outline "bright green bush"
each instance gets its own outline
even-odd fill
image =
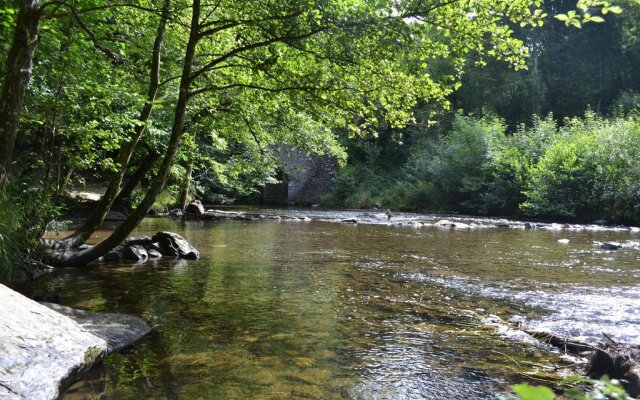
[[[505,126],[500,120],[491,118],[476,119],[458,114],[453,121],[451,132],[443,137],[429,138],[415,146],[404,169],[406,178],[416,190],[410,196],[413,207],[445,211],[458,211],[478,213],[485,207],[483,195],[487,185],[487,176],[486,169],[490,160],[489,148],[495,137],[504,136]],[[423,204],[415,204],[416,200]]]
[[[531,175],[525,192],[527,199],[522,205],[522,209],[534,216],[562,217],[586,221],[603,218],[613,222],[640,222],[640,122],[636,119],[625,119],[605,120],[588,114],[585,119],[572,119],[561,129],[557,139],[530,171]]]
[[[560,128],[551,114],[543,119],[534,116],[532,126],[520,126],[514,133],[507,133],[502,121],[495,118],[478,118],[456,114],[449,130],[444,133],[425,131],[415,137],[406,162],[394,170],[376,162],[376,146],[368,146],[366,161],[353,163],[338,175],[335,187],[326,204],[331,206],[357,208],[371,206],[378,203],[390,208],[468,213],[486,215],[518,216],[524,213],[532,217],[573,220],[585,222],[600,219],[618,223],[640,223],[640,118],[632,116],[605,119],[588,112],[585,117],[568,120]]]

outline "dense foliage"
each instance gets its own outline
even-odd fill
[[[381,125],[378,137],[345,141],[350,157],[349,165],[339,173],[334,191],[326,196],[324,203],[329,206],[356,208],[378,205],[391,208],[584,221],[604,219],[610,222],[637,223],[640,219],[637,179],[638,168],[637,141],[640,83],[639,8],[628,5],[620,16],[609,13],[600,24],[585,24],[572,9],[576,4],[569,1],[555,1],[543,4],[542,12],[559,17],[537,27],[514,25],[514,35],[523,41],[529,52],[526,69],[515,71],[500,61],[472,56],[467,58],[467,68],[461,79],[462,85],[449,99],[457,111],[447,117],[443,113],[435,120],[430,115],[433,105],[421,103],[415,110],[416,120],[403,130]]]
[[[406,160],[394,173],[371,162],[381,150],[370,142],[362,144],[368,153],[364,161],[348,167],[340,174],[334,191],[326,201],[350,207],[368,207],[378,204],[389,207],[490,215],[519,215],[566,220],[592,221],[602,219],[612,222],[640,223],[640,118],[635,114],[606,119],[589,112],[582,118],[567,119],[560,126],[551,115],[543,119],[535,118],[531,127],[520,125],[514,133],[508,133],[505,123],[494,117],[480,118],[456,114],[448,131],[426,131],[410,146]]]
[[[183,205],[196,194],[220,202],[256,191],[263,183],[273,181],[278,167],[278,150],[287,145],[309,153],[330,154],[344,160],[345,151],[334,132],[341,128],[347,140],[374,134],[385,128],[398,131],[413,121],[420,104],[430,104],[421,111],[426,121],[447,108],[465,70],[473,59],[479,65],[495,59],[512,69],[524,69],[530,48],[515,30],[544,26],[550,15],[539,0],[487,1],[298,1],[232,1],[138,0],[122,3],[97,0],[74,2],[38,0],[2,1],[0,16],[0,55],[3,84],[0,96],[0,190],[20,216],[18,197],[3,189],[14,183],[34,191],[56,209],[67,192],[87,182],[106,185],[106,191],[85,224],[64,242],[65,247],[79,245],[101,224],[111,207],[121,207],[129,211],[127,221],[97,246],[68,255],[57,254],[47,262],[57,265],[85,265],[115,246],[131,232],[149,210]],[[616,5],[594,0],[579,0],[576,13],[557,14],[566,23],[576,25],[622,11]],[[26,225],[28,231],[38,231],[37,226]]]

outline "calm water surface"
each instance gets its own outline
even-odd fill
[[[196,261],[158,260],[134,265],[104,264],[84,270],[65,269],[30,290],[57,292],[65,305],[98,311],[123,312],[141,316],[149,322],[154,332],[126,352],[108,357],[103,367],[67,392],[67,399],[87,398],[116,399],[490,399],[514,383],[547,378],[556,369],[568,365],[558,355],[504,335],[482,322],[490,315],[597,342],[602,330],[621,340],[640,344],[640,250],[629,248],[607,253],[592,245],[592,241],[640,240],[640,234],[627,232],[563,232],[505,229],[458,230],[318,222],[173,221],[165,219],[148,219],[135,234],[152,234],[162,229],[178,232],[199,249],[203,257]],[[570,239],[569,244],[558,243],[558,239]]]

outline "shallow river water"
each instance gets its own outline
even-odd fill
[[[445,229],[432,226],[401,226],[388,224],[382,214],[347,213],[336,216],[368,218],[369,225],[310,221],[176,221],[168,219],[146,219],[135,234],[152,234],[163,229],[179,233],[200,250],[202,258],[194,262],[165,259],[133,265],[103,264],[86,269],[64,269],[29,289],[31,294],[48,291],[59,293],[61,304],[97,311],[121,312],[139,315],[150,323],[154,332],[127,351],[108,357],[103,366],[67,392],[66,399],[99,397],[105,399],[490,399],[518,382],[546,379],[569,364],[557,354],[523,341],[486,322],[497,318],[594,342],[605,332],[620,340],[640,344],[640,250],[632,247],[603,252],[593,241],[639,241],[639,232],[531,229]],[[417,216],[403,215],[394,220],[412,221]]]

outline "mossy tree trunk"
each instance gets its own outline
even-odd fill
[[[40,24],[42,17],[42,2],[38,0],[21,0],[16,24],[14,38],[8,54],[4,81],[0,98],[0,189],[4,186],[16,139],[24,96],[32,73],[33,60],[38,41]]]

